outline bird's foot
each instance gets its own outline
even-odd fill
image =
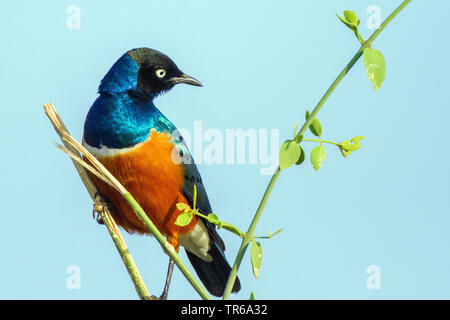
[[[94,199],[93,205],[93,209],[92,213],[93,217],[99,224],[103,225],[104,223],[101,217],[100,213],[104,213],[106,209],[111,212],[115,210],[116,209],[114,205],[108,200],[102,196],[99,192],[97,192]]]
[[[147,296],[142,297],[142,300],[167,300],[167,292],[163,292],[163,294],[159,297],[153,295]]]
[[[167,295],[168,297],[167,293],[163,293],[159,298],[159,300],[167,300]]]
[[[157,296],[149,295],[151,296],[146,296],[142,297],[142,300],[163,300],[159,297],[155,297]]]

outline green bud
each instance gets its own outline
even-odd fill
[[[345,18],[348,23],[353,24],[357,26],[358,26],[359,22],[359,21],[355,12],[350,10],[347,10],[343,12]]]

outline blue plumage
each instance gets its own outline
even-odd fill
[[[86,119],[84,131],[84,139],[90,146],[98,148],[104,146],[111,148],[124,148],[131,147],[146,140],[150,133],[150,129],[154,129],[158,132],[165,132],[172,133],[176,128],[155,106],[152,100],[142,100],[132,97],[127,94],[117,94],[113,95],[105,94],[101,94],[94,103],[90,110]]]
[[[138,85],[138,74],[139,66],[137,62],[131,58],[131,56],[126,52],[122,57],[117,60],[105,76],[101,82],[99,89],[99,93],[114,94],[121,93],[125,93],[129,90],[135,90]]]

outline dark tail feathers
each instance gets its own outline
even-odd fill
[[[194,254],[186,250],[187,255],[189,259],[201,281],[209,292],[213,295],[219,297],[223,296],[226,284],[231,270],[230,266],[226,260],[224,255],[214,242],[212,244],[208,253],[212,256],[212,262],[207,262],[198,257]],[[237,276],[232,291],[233,293],[238,292],[241,288],[239,279]]]

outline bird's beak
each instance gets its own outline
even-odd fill
[[[182,74],[182,75],[178,77],[174,77],[169,80],[171,83],[175,85],[175,84],[184,83],[196,86],[200,86],[201,87],[203,86],[199,81],[192,77],[186,74]]]

